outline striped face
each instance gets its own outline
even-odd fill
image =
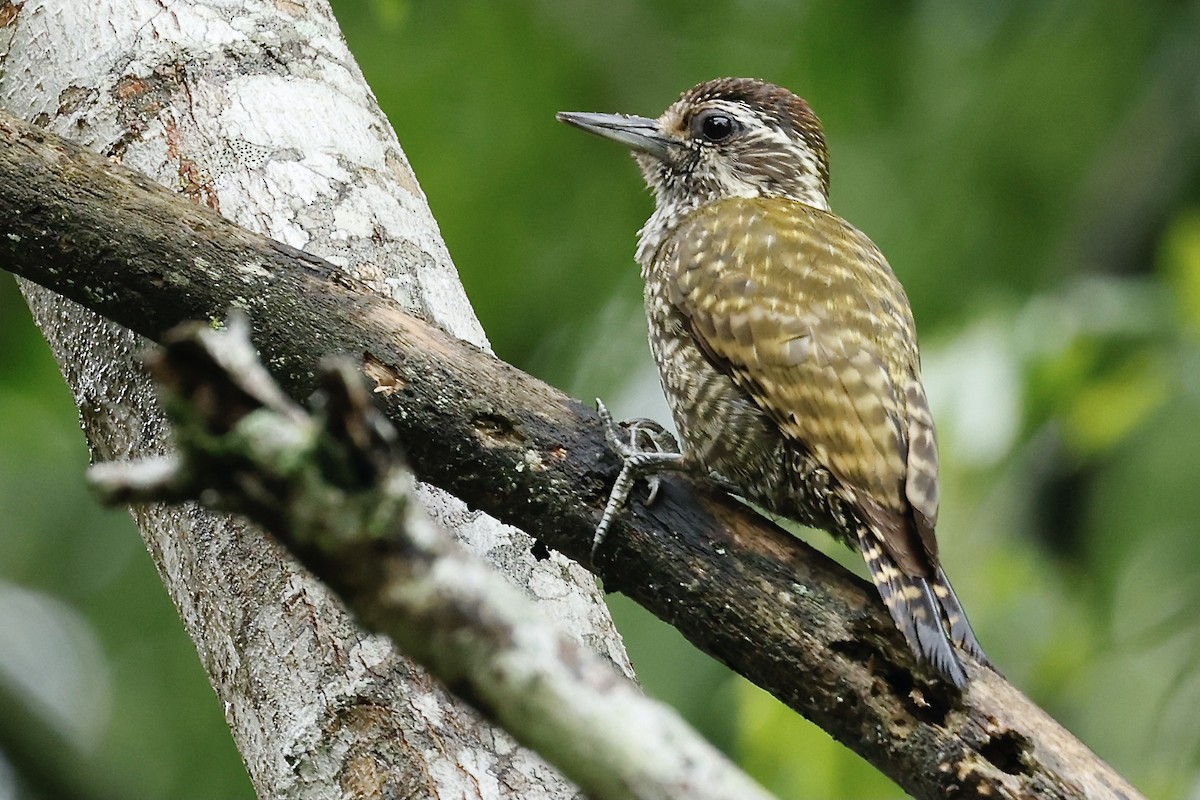
[[[658,206],[682,210],[731,197],[776,197],[792,199],[828,211],[829,176],[825,143],[820,123],[806,102],[786,89],[754,80],[725,78],[706,82],[687,91],[656,120],[661,136],[671,145],[653,152],[635,153],[647,183],[654,189]]]

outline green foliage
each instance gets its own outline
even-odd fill
[[[53,769],[72,770],[75,759],[90,765],[91,771],[111,775],[111,784],[92,787],[96,797],[249,797],[254,796],[204,672],[127,512],[100,509],[83,484],[88,455],[72,399],[10,276],[0,274],[0,419],[7,421],[0,428],[0,678],[6,693],[32,687],[28,697],[37,709],[59,710],[63,733],[72,749],[43,754]],[[14,674],[14,664],[33,670]]]
[[[1200,335],[1200,210],[1194,207],[1185,210],[1171,223],[1165,235],[1162,250],[1161,266],[1165,283],[1172,291],[1181,328],[1193,336]]]
[[[844,797],[868,800],[896,797],[898,793],[894,784],[879,773],[846,756],[845,748],[820,729],[808,723],[775,698],[742,679],[736,679],[739,704],[737,754],[743,766],[763,784],[770,787],[782,797],[799,798],[823,798]]]
[[[1200,706],[1200,446],[1200,47],[1200,7],[1195,3],[1007,3],[681,2],[334,0],[350,45],[393,123],[434,210],[477,312],[500,355],[581,397],[605,396],[618,414],[663,416],[645,350],[633,237],[652,205],[630,160],[616,148],[553,122],[558,109],[656,114],[686,87],[719,74],[755,75],[783,83],[808,97],[826,124],[832,159],[833,206],[877,241],[905,283],[915,309],[945,461],[941,533],[945,563],[984,644],[1005,673],[1152,797],[1193,797],[1200,783],[1200,744],[1193,710]],[[211,694],[131,528],[122,517],[97,512],[80,487],[86,458],[69,400],[9,281],[0,280],[0,433],[0,579],[61,597],[93,626],[108,662],[111,710],[99,755],[148,798],[248,794]],[[899,797],[898,791],[854,756],[621,603],[616,610],[649,691],[666,697],[773,789],[793,797]]]

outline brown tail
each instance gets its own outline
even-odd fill
[[[966,687],[967,676],[951,639],[960,643],[964,649],[982,663],[989,663],[983,654],[964,612],[942,570],[938,569],[932,578],[910,576],[902,571],[883,546],[877,534],[864,524],[859,531],[859,546],[873,581],[895,623],[918,658],[932,665],[958,688]]]
[[[968,619],[944,571],[939,567],[930,583],[934,593],[944,613],[950,636],[953,641],[957,643],[977,661],[986,666],[993,666],[978,642]]]

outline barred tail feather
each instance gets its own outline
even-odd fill
[[[967,683],[967,677],[943,624],[942,608],[947,601],[939,602],[937,592],[927,579],[908,575],[901,571],[884,547],[877,534],[864,525],[859,533],[859,545],[872,579],[891,616],[912,650],[920,659],[929,663],[956,686],[962,689]],[[946,590],[946,595],[957,609],[957,602],[947,582],[939,582]],[[966,618],[958,607],[959,617],[965,622]]]
[[[992,665],[979,644],[968,619],[954,591],[943,570],[939,566],[931,583],[933,591],[945,614],[951,638],[983,665],[991,667]]]

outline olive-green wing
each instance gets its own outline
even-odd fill
[[[906,297],[886,261],[869,239],[839,218],[803,204],[774,199],[732,199],[700,209],[684,220],[671,239],[670,300],[689,321],[701,348],[791,437],[827,466],[881,528],[898,564],[911,574],[926,574],[937,562],[933,532],[937,511],[937,450],[928,405],[919,380],[914,328]],[[914,522],[920,544],[911,539],[909,518]]]

